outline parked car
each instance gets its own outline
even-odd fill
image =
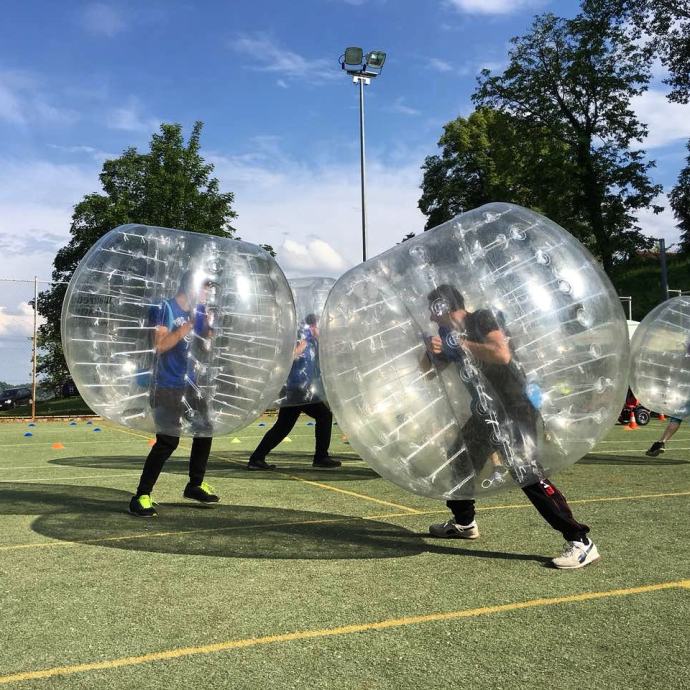
[[[30,388],[21,387],[6,389],[0,396],[0,408],[4,410],[11,409],[23,404],[27,404],[31,401],[32,394]]]

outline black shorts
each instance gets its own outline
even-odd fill
[[[190,387],[182,388],[160,388],[154,387],[150,395],[150,402],[157,431],[166,435],[179,436],[184,422],[190,423],[194,434],[202,436],[211,436],[212,426],[208,417],[208,407],[205,399],[199,397],[195,390]]]

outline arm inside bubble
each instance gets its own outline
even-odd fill
[[[297,343],[294,349],[293,359],[299,359],[304,353],[306,349],[308,344],[306,339],[300,339]]]
[[[511,360],[511,354],[507,337],[500,329],[491,331],[485,335],[484,342],[477,342],[465,339],[463,342],[464,347],[477,359],[486,363],[503,365],[508,364]]]
[[[174,331],[170,330],[164,326],[157,325],[154,334],[154,349],[157,354],[162,354],[174,348],[193,328],[193,322],[187,321]]]

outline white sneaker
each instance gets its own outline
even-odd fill
[[[476,521],[464,526],[457,524],[452,518],[444,523],[439,523],[430,525],[429,532],[432,536],[444,538],[477,539],[480,535]]]
[[[597,547],[590,539],[588,544],[578,541],[566,541],[562,555],[551,560],[554,567],[560,569],[575,569],[584,567],[600,559],[600,556]]]
[[[506,478],[507,472],[502,474],[499,470],[495,470],[488,478],[482,481],[482,487],[486,489],[502,486],[506,482]]]

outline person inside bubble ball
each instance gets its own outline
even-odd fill
[[[665,452],[665,445],[667,441],[669,441],[678,430],[683,420],[681,418],[671,417],[670,416],[668,424],[663,433],[659,441],[655,441],[646,452],[645,455],[649,457],[656,457]]]
[[[319,333],[316,314],[308,314],[305,318],[305,323],[294,351],[293,364],[286,383],[284,404],[280,407],[276,423],[265,435],[248,460],[247,470],[275,470],[276,466],[266,462],[266,456],[282,441],[287,437],[302,412],[315,419],[315,450],[312,467],[322,469],[341,467],[341,462],[328,455],[332,429],[332,413],[326,404],[313,394],[314,383],[319,375],[318,341]]]
[[[521,447],[517,449],[532,456],[533,465],[537,464],[535,459],[538,414],[523,376],[513,358],[509,340],[493,313],[489,309],[466,310],[464,297],[454,286],[443,284],[427,295],[432,319],[438,327],[438,335],[427,338],[427,356],[429,363],[439,370],[453,362],[460,367],[471,366],[480,374],[467,383],[473,400],[489,400],[481,382],[487,381],[504,411],[493,417],[503,428],[495,429],[490,415],[482,414],[491,405],[472,405],[473,414],[462,430],[458,442],[449,452],[449,456],[456,454],[454,449],[465,447],[457,462],[466,463],[468,457],[476,473],[497,449],[496,438],[503,439],[497,446],[505,465],[511,466],[511,442]],[[581,568],[600,559],[597,548],[588,536],[590,528],[575,519],[564,495],[548,479],[535,477],[535,481],[520,488],[550,526],[561,533],[567,542],[562,554],[551,561],[559,569]],[[475,519],[475,500],[467,498],[446,501],[454,517],[443,523],[430,525],[430,535],[445,538],[477,539],[480,533]],[[463,489],[470,496],[472,489],[468,482]],[[522,433],[510,432],[509,427]]]
[[[646,451],[645,455],[649,457],[656,457],[666,451],[665,445],[675,434],[678,430],[683,420],[680,418],[671,416],[667,426],[662,434],[661,438],[657,441],[653,442],[649,449]],[[690,339],[685,344],[685,353],[686,357],[690,357]]]
[[[157,430],[155,443],[146,459],[137,490],[130,502],[129,512],[139,517],[154,517],[158,514],[150,495],[166,461],[178,446],[183,418],[191,422],[194,433],[189,461],[189,481],[183,492],[183,497],[207,504],[218,502],[219,498],[204,480],[212,443],[212,429],[206,403],[197,387],[194,374],[188,372],[189,361],[196,348],[204,349],[212,330],[205,303],[212,281],[189,270],[182,275],[178,291],[175,296],[152,308],[149,314],[149,327],[154,328],[153,343],[155,354],[150,392],[150,401]]]

